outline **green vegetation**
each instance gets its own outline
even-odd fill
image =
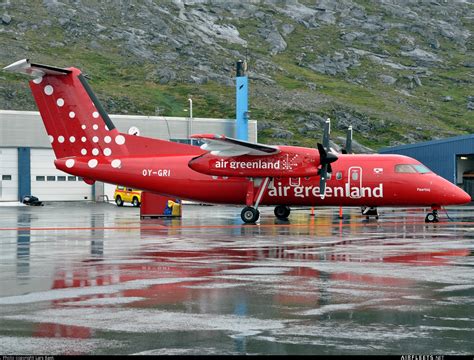
[[[301,118],[306,119],[312,114],[333,118],[333,136],[344,136],[344,126],[339,125],[340,113],[349,114],[371,131],[360,131],[355,125],[355,139],[365,145],[376,148],[396,143],[469,133],[474,131],[473,114],[467,107],[467,98],[474,95],[472,67],[462,65],[472,61],[472,38],[462,46],[430,29],[428,37],[418,31],[411,31],[409,18],[395,16],[375,0],[356,0],[356,5],[368,15],[401,25],[386,30],[382,39],[375,42],[357,38],[349,44],[342,39],[343,35],[364,29],[339,26],[339,14],[335,23],[316,20],[316,27],[309,28],[300,21],[275,10],[271,5],[259,4],[259,11],[266,13],[264,19],[250,16],[241,18],[234,17],[224,9],[216,24],[231,25],[238,29],[240,37],[247,42],[246,46],[218,39],[215,43],[225,49],[221,58],[202,59],[206,54],[202,47],[191,50],[201,54],[200,63],[226,63],[231,67],[235,59],[235,53],[249,54],[249,69],[254,73],[261,73],[275,83],[251,79],[251,118],[273,124],[259,132],[259,142],[280,142],[313,146],[322,133],[316,130],[301,131]],[[24,12],[21,6],[12,5],[9,10],[15,22],[4,29],[20,29],[17,34],[7,31],[0,32],[0,47],[5,50],[0,58],[5,64],[26,56],[40,63],[80,67],[90,78],[90,83],[109,112],[120,113],[174,116],[186,116],[188,95],[193,95],[194,117],[234,118],[234,87],[217,82],[211,78],[199,84],[190,80],[194,65],[185,64],[187,59],[192,58],[197,54],[184,55],[164,41],[158,40],[148,47],[159,59],[161,54],[176,52],[177,60],[168,65],[176,75],[168,81],[162,82],[153,74],[163,65],[157,60],[140,58],[124,48],[125,41],[119,37],[105,36],[95,38],[79,28],[77,37],[66,25],[61,25],[40,3],[31,3],[29,11]],[[28,90],[23,79],[13,74],[0,73],[2,108],[28,108]],[[282,25],[293,27],[288,35],[283,36],[288,47],[283,51],[271,56],[271,45],[265,38],[264,24],[270,23],[283,34]],[[354,63],[343,70],[330,74],[314,70],[314,66],[328,59],[333,60],[336,55]],[[401,53],[411,47],[434,52],[441,62],[423,63]],[[277,139],[274,129],[285,129],[294,133],[291,138]],[[379,55],[382,62],[377,62],[368,56],[354,53],[350,48]],[[112,6],[110,18],[120,18],[124,11]],[[458,21],[473,33],[474,24],[461,17]],[[439,42],[439,49],[431,49],[429,43],[433,38]],[[311,8],[313,2],[305,0],[299,2]],[[398,69],[383,63],[385,61],[400,65]],[[172,7],[169,13],[178,16],[177,8]],[[382,77],[395,79],[394,83],[382,81]],[[375,36],[378,32],[367,30],[368,36]],[[50,22],[49,26],[40,25],[45,20]],[[93,6],[94,2],[86,2],[86,6]],[[194,48],[192,42],[184,47]],[[22,28],[20,22],[27,24]]]

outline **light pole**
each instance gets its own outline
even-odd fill
[[[193,120],[192,103],[192,99],[190,95],[188,99],[189,103],[189,134],[191,137],[193,130],[192,122]],[[194,139],[190,138],[190,144],[193,145],[193,140]]]

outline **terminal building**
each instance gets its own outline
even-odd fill
[[[474,134],[467,135],[406,145],[385,148],[379,151],[383,154],[386,153],[406,155],[416,159],[428,167],[434,172],[462,188],[474,198]]]
[[[106,184],[97,182],[92,186],[86,184],[81,178],[67,174],[56,169],[54,163],[55,157],[39,112],[0,110],[0,201],[20,201],[26,195],[34,195],[42,201],[60,201],[99,200],[105,196],[112,200],[115,184]],[[141,136],[157,138],[185,143],[189,143],[190,134],[207,133],[223,134],[235,138],[236,130],[236,119],[221,119],[151,116],[117,115],[110,115],[111,119],[120,132],[127,133],[133,128],[138,129]],[[253,120],[248,120],[248,141],[257,142],[257,122]]]

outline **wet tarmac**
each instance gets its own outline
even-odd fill
[[[43,207],[12,206],[0,208],[0,354],[150,354],[154,355],[235,354],[474,354],[474,207],[448,207],[450,221],[442,211],[439,224],[424,224],[424,209],[381,209],[381,219],[366,221],[357,209],[345,209],[345,220],[338,220],[338,209],[316,209],[316,217],[311,217],[308,210],[292,212],[289,222],[275,221],[272,208],[261,208],[261,222],[256,225],[242,225],[239,207],[207,206],[185,206],[183,219],[140,219],[137,208],[91,203],[48,203]]]

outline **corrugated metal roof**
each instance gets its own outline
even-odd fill
[[[383,148],[379,150],[379,153],[389,153],[395,151],[430,146],[437,146],[443,144],[452,142],[456,142],[464,140],[474,140],[474,134],[470,134],[468,135],[464,135],[443,139],[434,140],[423,142],[413,144],[409,144],[396,146]],[[474,146],[473,151],[474,153]]]

